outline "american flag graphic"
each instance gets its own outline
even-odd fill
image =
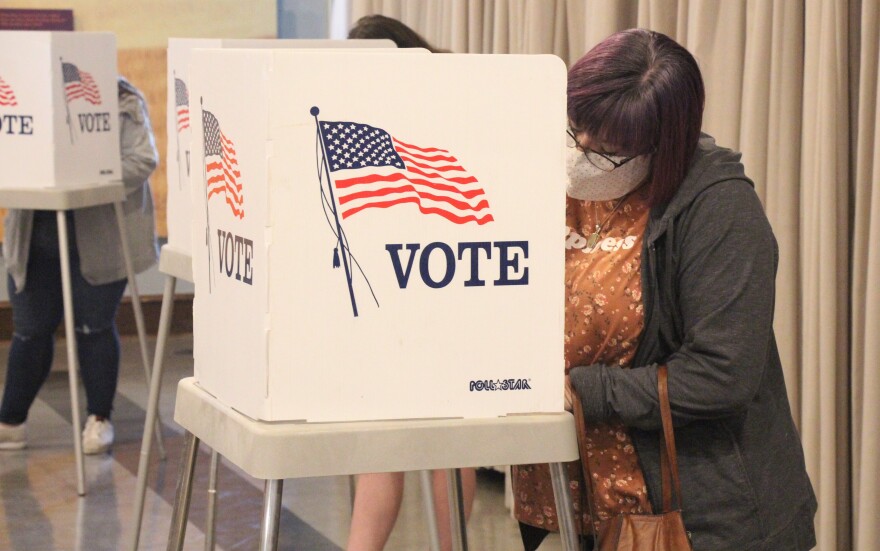
[[[81,70],[75,65],[64,61],[62,65],[63,81],[65,89],[66,99],[68,103],[76,99],[82,99],[94,105],[101,104],[101,96],[97,85],[90,73]]]
[[[224,135],[217,119],[211,112],[203,109],[204,153],[207,184],[208,191],[207,196],[208,201],[212,196],[222,194],[231,209],[234,216],[240,219],[244,218],[242,185],[240,181],[241,175],[238,165],[234,143]]]
[[[0,106],[14,106],[18,105],[14,92],[10,86],[0,77]]]
[[[475,177],[466,171],[455,156],[445,149],[413,145],[391,136],[386,130],[361,123],[320,121],[319,126],[330,172],[340,172],[334,183],[343,220],[365,209],[390,207],[402,204],[415,204],[423,214],[436,214],[456,224],[475,223],[481,225],[494,221],[484,191]]]
[[[185,83],[182,79],[175,78],[175,99],[177,118],[177,131],[180,132],[189,127],[189,97],[187,88]]]

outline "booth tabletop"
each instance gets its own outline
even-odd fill
[[[191,255],[169,244],[161,246],[159,262],[159,271],[164,274],[169,275],[181,280],[193,283],[192,259]]]
[[[516,464],[565,462],[577,459],[578,455],[573,416],[566,412],[555,414],[518,414],[504,417],[464,419],[422,419],[321,423],[256,421],[222,404],[200,387],[194,378],[183,378],[178,385],[174,420],[202,441],[253,477],[266,480],[379,472],[458,468]]]
[[[68,210],[113,203],[124,200],[125,192],[122,181],[114,181],[66,187],[34,188],[0,188],[0,207],[41,210]]]

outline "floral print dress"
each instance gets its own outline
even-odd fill
[[[619,201],[589,202],[568,198],[566,212],[568,231],[566,238],[565,373],[573,367],[599,363],[627,368],[634,357],[644,322],[640,274],[642,241],[650,210],[643,192],[637,190]],[[643,475],[626,427],[619,421],[597,424],[586,423],[586,434],[578,435],[587,451],[587,460],[592,479],[590,489],[598,519],[597,527],[620,512],[638,513],[651,511]],[[559,531],[548,466],[544,464],[514,466],[513,471],[514,515],[521,522],[551,531]],[[578,518],[577,527],[580,533],[589,533],[590,516],[583,493],[584,478],[580,460],[567,464],[573,503]],[[599,239],[591,246],[591,236],[598,226],[602,227]]]

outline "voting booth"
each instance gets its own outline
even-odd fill
[[[168,43],[167,60],[167,144],[166,155],[167,177],[167,215],[168,243],[178,251],[190,255],[192,251],[190,240],[192,217],[191,193],[189,188],[190,174],[192,168],[191,147],[192,129],[188,71],[192,51],[197,48],[245,48],[250,49],[285,48],[304,48],[311,49],[342,48],[346,49],[359,48],[397,48],[391,40],[383,39],[324,40],[320,39],[225,39],[171,38]]]
[[[110,33],[0,31],[0,186],[10,188],[43,188],[102,183],[121,179],[118,116],[116,52],[115,36]]]
[[[192,135],[192,167],[195,377],[199,385],[225,404],[254,419],[269,421],[322,421],[491,416],[563,411],[563,334],[565,65],[555,56],[422,55],[279,50],[195,50],[191,55],[189,92]]]

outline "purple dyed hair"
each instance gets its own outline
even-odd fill
[[[568,117],[573,129],[587,134],[591,139],[615,146],[629,154],[654,153],[648,193],[650,206],[667,203],[675,193],[686,175],[700,136],[705,95],[701,74],[696,61],[688,51],[666,35],[642,29],[629,29],[612,35],[594,47],[571,67],[568,74]]]

